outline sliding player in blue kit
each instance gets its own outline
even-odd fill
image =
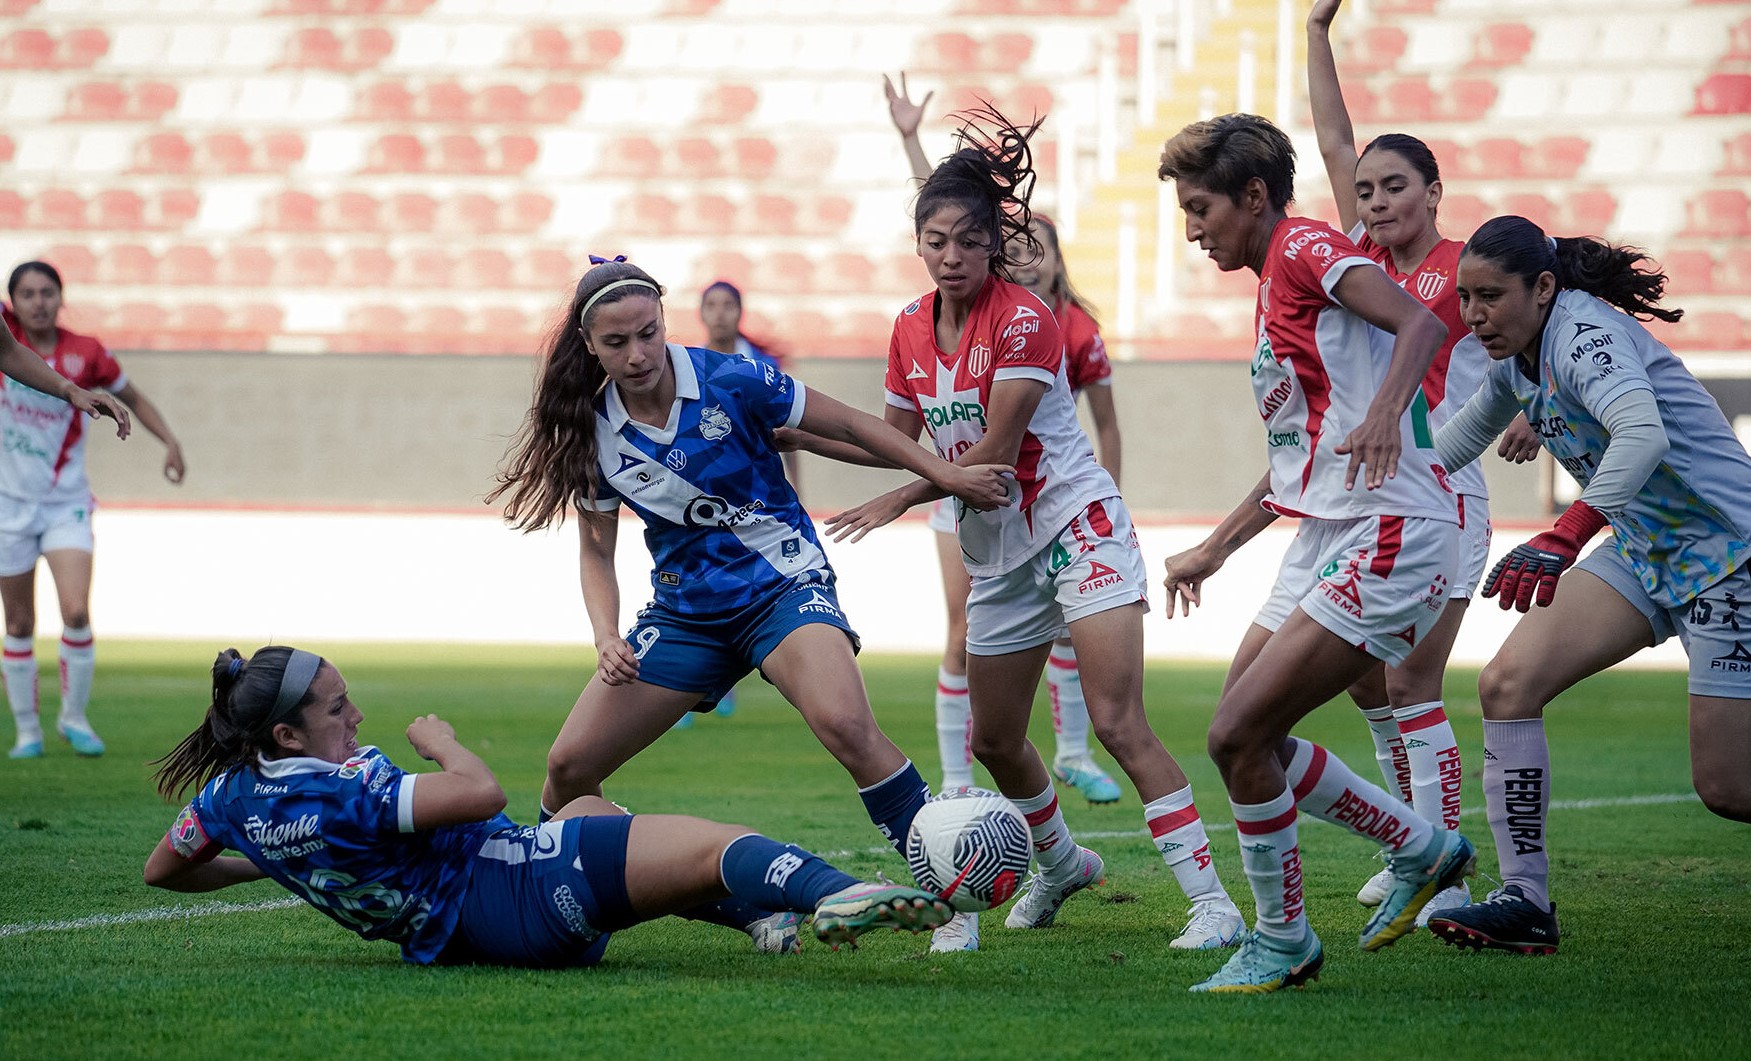
[[[307,651],[270,645],[247,659],[228,649],[214,661],[212,700],[202,724],[161,761],[156,777],[161,794],[174,799],[192,783],[202,785],[145,863],[146,884],[182,892],[200,892],[270,878],[363,939],[396,942],[408,962],[565,967],[599,962],[612,932],[668,914],[724,923],[711,907],[813,912],[815,934],[836,947],[876,928],[923,930],[949,918],[948,904],[916,889],[858,882],[808,852],[741,827],[681,816],[627,814],[598,797],[576,800],[541,827],[521,827],[501,813],[506,797],[491,770],[435,714],[418,717],[406,729],[413,749],[442,768],[436,773],[404,773],[378,748],[357,744],[361,714],[335,665]]]
[[[707,710],[741,678],[756,668],[795,706],[822,744],[852,775],[872,821],[897,848],[929,791],[917,769],[877,726],[855,661],[856,637],[837,602],[834,573],[784,472],[773,431],[794,426],[876,452],[981,510],[1005,505],[1011,467],[955,467],[882,422],[746,358],[666,343],[661,288],[645,271],[625,262],[594,260],[550,344],[532,408],[491,499],[508,494],[505,519],[525,531],[547,527],[573,508],[579,516],[581,585],[598,652],[598,669],[581,694],[550,751],[543,814],[582,796],[600,795],[606,778],[691,710]],[[654,599],[623,634],[614,557],[622,503],[642,517],[652,558]]]

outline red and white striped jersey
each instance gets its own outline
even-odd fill
[[[1112,368],[1096,323],[1089,314],[1067,299],[1059,302],[1054,312],[1065,348],[1066,373],[1072,394],[1077,396],[1088,386],[1110,384]]]
[[[1343,484],[1350,457],[1333,452],[1363,420],[1389,369],[1394,338],[1342,307],[1331,292],[1350,268],[1379,268],[1346,237],[1327,224],[1305,217],[1288,217],[1273,230],[1257,295],[1255,353],[1250,370],[1260,417],[1265,421],[1272,488],[1264,506],[1286,516],[1342,519],[1384,514],[1458,521],[1455,499],[1433,447],[1426,406],[1420,391],[1399,421],[1403,447],[1396,476],[1370,491],[1359,480],[1353,490]]]
[[[955,352],[940,351],[935,341],[936,291],[913,302],[895,319],[885,385],[887,404],[918,413],[942,458],[953,461],[985,436],[992,384],[1009,379],[1035,380],[1048,385],[1028,424],[1016,462],[1016,485],[1011,506],[981,513],[956,503],[957,531],[969,573],[978,577],[1007,573],[1040,552],[1087,504],[1119,493],[1110,475],[1096,463],[1092,447],[1080,426],[1065,370],[1063,341],[1050,307],[1025,288],[992,276],[980,292]]]
[[[1461,319],[1456,283],[1457,265],[1464,243],[1445,239],[1438,242],[1416,269],[1409,273],[1398,273],[1389,250],[1374,242],[1359,222],[1350,234],[1360,250],[1383,267],[1389,277],[1434,313],[1448,328],[1448,335],[1425,377],[1422,389],[1432,430],[1438,431],[1480,386],[1490,358]],[[1487,486],[1479,461],[1449,472],[1449,483],[1457,494],[1488,498]]]
[[[0,492],[10,497],[39,501],[78,501],[91,497],[85,463],[86,416],[56,396],[47,395],[6,376],[0,389],[0,423],[3,427],[4,445],[0,447]],[[83,388],[116,391],[125,387],[128,381],[118,363],[97,339],[59,328],[56,348],[46,360],[59,374]],[[3,318],[21,345],[30,346],[21,326],[7,307]]]

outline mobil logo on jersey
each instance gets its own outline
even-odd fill
[[[1038,332],[1041,326],[1041,317],[1036,311],[1025,306],[1016,306],[1014,314],[1002,332],[998,344],[1006,349],[1005,357],[1010,360],[1017,359],[1025,353],[1028,344],[1027,337]]]
[[[1448,280],[1448,275],[1445,271],[1437,269],[1427,269],[1420,273],[1416,279],[1415,289],[1417,297],[1423,302],[1428,303],[1434,301],[1445,288]]]

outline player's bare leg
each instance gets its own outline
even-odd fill
[[[597,674],[591,678],[561,728],[548,755],[548,775],[543,787],[542,806],[547,809],[561,808],[581,796],[602,796],[602,783],[625,762],[661,737],[683,713],[699,702],[702,693],[674,690],[637,681],[611,687]]]

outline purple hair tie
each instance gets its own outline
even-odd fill
[[[595,265],[614,263],[623,263],[628,260],[624,254],[618,255],[610,259],[591,254],[588,257],[590,264]]]

